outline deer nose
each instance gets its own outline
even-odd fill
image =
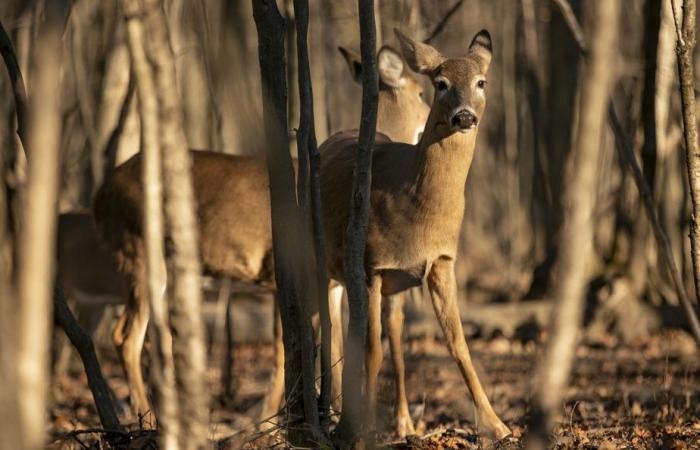
[[[478,120],[476,116],[470,111],[465,109],[459,111],[453,116],[451,120],[451,124],[455,127],[460,129],[465,130],[472,128],[477,124]]]

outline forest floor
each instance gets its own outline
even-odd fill
[[[700,449],[700,365],[692,339],[681,331],[669,331],[630,345],[619,345],[613,337],[601,342],[581,344],[578,348],[575,369],[551,439],[552,449]],[[525,344],[503,338],[471,340],[470,345],[484,384],[498,414],[511,428],[515,437],[497,444],[478,435],[474,421],[474,408],[458,370],[442,342],[422,337],[406,343],[407,385],[412,414],[417,427],[417,435],[400,441],[390,434],[393,396],[392,370],[389,358],[385,357],[380,383],[379,440],[388,449],[484,448],[521,448],[520,439],[526,431],[532,370],[542,346],[531,342]],[[217,406],[213,409],[211,435],[216,448],[283,448],[284,444],[275,433],[256,434],[255,423],[267,386],[272,360],[271,345],[245,345],[235,349],[235,363],[238,388],[230,407]],[[71,374],[59,377],[53,383],[53,404],[51,410],[50,449],[107,449],[99,434],[79,433],[75,430],[100,427],[84,375],[75,369]],[[113,352],[103,350],[104,370],[110,384],[126,410],[127,388]],[[155,448],[153,433],[137,431],[150,426],[148,418],[141,421],[125,416],[134,431],[122,448],[138,449]],[[211,368],[211,380],[217,380],[219,369]]]

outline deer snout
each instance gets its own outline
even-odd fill
[[[467,109],[461,109],[455,113],[452,117],[451,121],[451,125],[456,129],[460,131],[465,131],[475,127],[477,125],[478,119],[476,115],[471,111]]]

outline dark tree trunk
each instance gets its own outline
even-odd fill
[[[342,389],[343,393],[342,415],[338,433],[340,439],[352,438],[362,432],[365,420],[364,407],[365,403],[362,393],[362,382],[366,379],[365,366],[365,347],[367,331],[368,309],[368,282],[364,263],[368,229],[372,164],[372,158],[376,128],[378,96],[378,78],[376,66],[376,45],[374,7],[374,0],[358,0],[361,43],[363,97],[362,98],[362,112],[358,148],[354,170],[350,217],[347,229],[344,263],[345,278],[350,309],[348,335],[348,342],[345,348]]]

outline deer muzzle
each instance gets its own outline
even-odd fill
[[[451,125],[457,130],[461,131],[465,131],[475,127],[477,124],[478,120],[475,114],[470,111],[466,109],[462,109],[454,114],[451,120]]]

